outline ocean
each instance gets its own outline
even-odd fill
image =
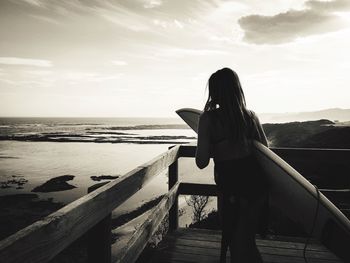
[[[124,174],[167,150],[169,146],[179,143],[187,143],[196,140],[196,134],[179,120],[162,118],[24,118],[0,118],[0,196],[32,193],[33,189],[56,177],[64,175],[73,175],[74,179],[66,182],[75,187],[66,191],[47,192],[35,192],[42,199],[49,199],[66,204],[73,201],[87,193],[87,188],[99,182],[93,180],[92,177],[104,175],[119,176]],[[143,189],[114,212],[115,216],[132,211],[144,203],[166,192],[167,188],[167,171],[164,171],[153,180]],[[203,172],[196,168],[193,158],[183,158],[180,162],[180,179],[193,182],[213,182],[212,173],[212,165]]]

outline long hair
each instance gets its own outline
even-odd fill
[[[247,137],[248,129],[251,120],[249,112],[246,107],[246,103],[244,94],[237,73],[228,68],[224,68],[217,71],[211,75],[208,81],[209,92],[208,99],[205,106],[204,111],[211,111],[215,110],[219,107],[221,114],[220,113],[221,120],[226,130],[228,131],[230,140],[235,140],[244,139]]]

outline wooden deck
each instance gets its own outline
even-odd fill
[[[164,263],[179,262],[191,262],[210,263],[219,262],[220,242],[221,233],[218,231],[198,229],[181,228],[167,235],[164,240],[160,243],[158,247],[148,262],[160,262]],[[303,252],[304,244],[300,238],[292,239],[285,238],[284,241],[279,240],[261,239],[257,239],[258,248],[263,258],[264,262],[283,263],[304,263]],[[342,262],[333,254],[320,244],[312,243],[308,245],[306,255],[309,263],[331,263]],[[228,252],[227,262],[230,262]]]

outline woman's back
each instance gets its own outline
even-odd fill
[[[225,122],[225,118],[219,108],[215,110],[209,111],[207,113],[209,117],[208,120],[211,123],[209,124],[210,130],[210,138],[212,146],[212,153],[215,162],[220,161],[234,159],[238,159],[246,157],[252,154],[252,146],[253,140],[257,140],[265,144],[267,144],[265,136],[262,129],[259,121],[255,114],[251,111],[247,111],[247,116],[245,116],[246,122],[247,127],[246,132],[241,138],[234,138],[235,136],[230,133],[229,125]]]

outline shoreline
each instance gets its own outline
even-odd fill
[[[107,137],[97,137],[84,135],[70,134],[59,134],[55,133],[53,134],[49,134],[41,135],[43,134],[27,135],[0,135],[0,141],[13,141],[46,142],[55,142],[82,143],[122,143],[145,144],[185,144],[190,142],[196,139],[196,137],[188,136],[162,136],[129,136]]]

